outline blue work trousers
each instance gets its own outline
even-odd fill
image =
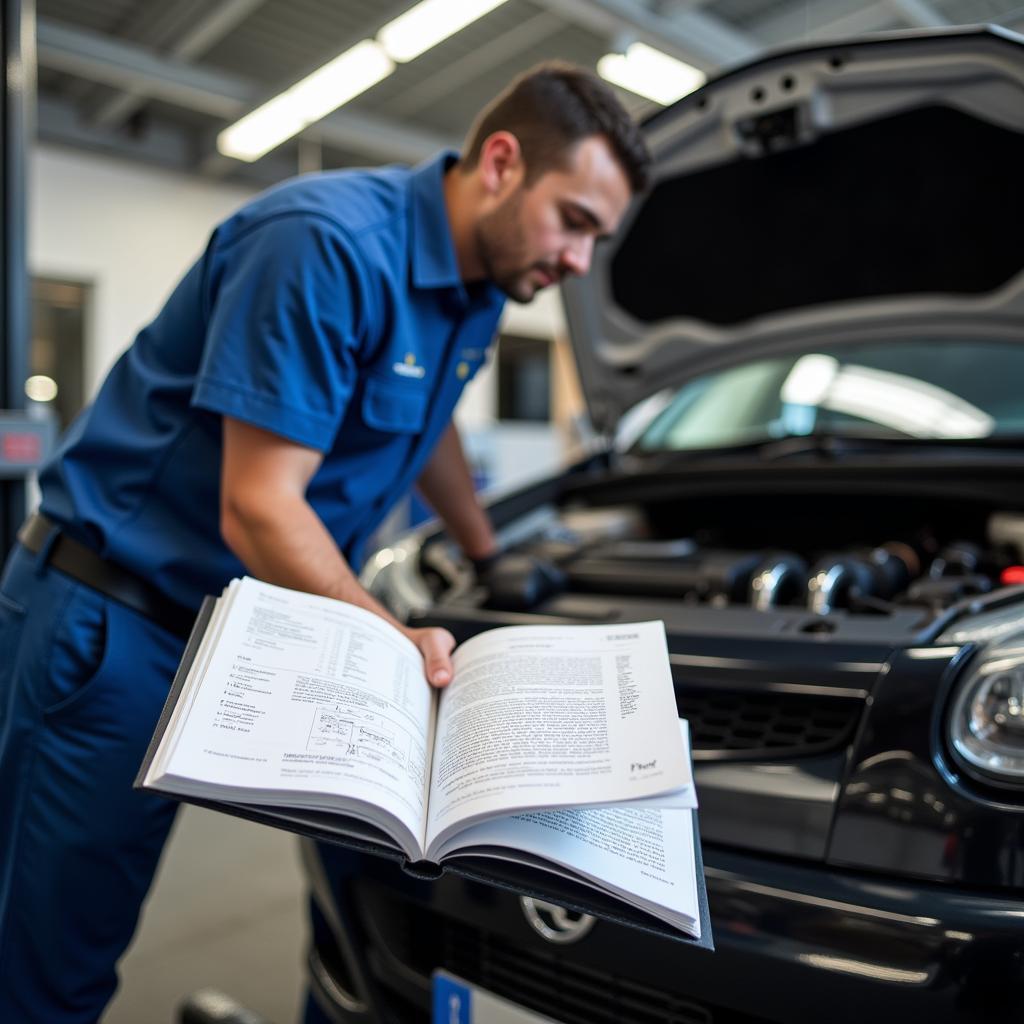
[[[0,1022],[15,1024],[93,1024],[117,987],[115,964],[129,942],[174,816],[176,804],[131,789],[185,644],[154,623],[45,565],[45,553],[38,557],[19,547],[11,554],[0,587]]]

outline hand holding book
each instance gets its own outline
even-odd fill
[[[427,686],[421,653],[406,634],[361,608],[247,579],[233,582],[218,601],[140,780],[142,785],[180,798],[337,815],[337,833],[359,835],[361,823],[384,831],[409,860],[447,861],[465,855],[513,860],[600,887],[695,935],[697,917],[692,810],[695,802],[685,737],[678,722],[662,624],[509,626],[475,636],[454,651],[454,681],[442,691]]]

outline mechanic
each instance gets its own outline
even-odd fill
[[[115,964],[131,937],[177,805],[131,789],[201,599],[245,572],[271,582],[352,602],[395,622],[356,580],[363,545],[396,501],[416,483],[467,556],[478,561],[496,554],[495,534],[477,500],[451,412],[464,386],[485,359],[506,297],[522,303],[566,275],[586,273],[595,239],[615,231],[634,192],[644,188],[649,159],[637,129],[605,84],[581,69],[549,63],[521,77],[479,115],[463,147],[411,170],[394,167],[303,176],[260,195],[217,227],[202,255],[112,369],[93,404],[75,421],[40,478],[42,511],[27,522],[8,561],[0,593],[0,1022],[96,1021],[116,987]],[[423,655],[429,683],[440,687],[450,679],[453,638],[443,629],[403,629]]]

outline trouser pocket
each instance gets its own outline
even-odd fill
[[[52,642],[39,684],[39,703],[44,715],[49,716],[64,712],[85,697],[101,675],[108,648],[108,618],[107,599],[87,587],[79,585],[73,588],[53,635]]]
[[[9,691],[16,661],[25,618],[25,608],[6,594],[0,591],[0,723],[3,718],[3,707],[7,703],[5,696]]]

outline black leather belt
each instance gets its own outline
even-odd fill
[[[35,514],[24,523],[18,534],[18,541],[33,554],[38,554],[46,548],[55,530],[59,534],[49,545],[47,563],[61,572],[152,620],[176,635],[187,639],[197,614],[169,599],[150,584],[115,564],[102,558],[90,548],[59,531],[59,527],[43,515]]]

